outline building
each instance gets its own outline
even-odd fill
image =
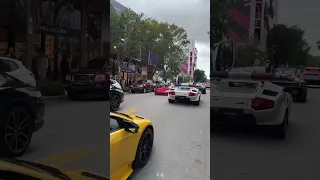
[[[260,48],[262,51],[266,51],[267,35],[277,22],[278,16],[278,1],[272,0],[250,0],[252,1],[244,0],[230,0],[227,7],[227,11],[231,18],[229,20],[227,24],[227,35],[228,39],[231,39],[238,43],[248,43],[253,44]]]
[[[41,21],[37,22],[33,19],[34,50],[42,51],[49,60],[50,64],[56,64],[58,55],[58,53],[63,54],[69,61],[71,65],[72,59],[77,55],[81,55],[76,66],[81,66],[94,57],[108,54],[110,44],[109,31],[109,14],[108,12],[109,2],[103,2],[96,0],[92,0],[89,4],[84,1],[69,0],[64,2],[57,9],[53,10],[54,4],[51,0],[41,1],[41,4],[37,6],[36,1],[31,0],[34,3],[32,12],[38,12],[47,18],[40,17]],[[26,46],[26,27],[25,8],[17,1],[5,0],[0,2],[0,15],[0,55],[4,55],[8,48],[13,47],[17,56],[18,57],[25,54]]]
[[[198,55],[197,48],[195,46],[195,41],[191,39],[188,41],[191,42],[187,45],[186,50],[186,56],[184,60],[181,65],[181,75],[184,75],[193,77],[193,74],[197,66],[197,53]]]

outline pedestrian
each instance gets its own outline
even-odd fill
[[[67,75],[69,75],[70,71],[70,66],[68,61],[67,60],[66,56],[62,56],[62,59],[60,65],[61,73],[62,81],[66,81],[67,79]]]
[[[16,54],[15,56],[14,48],[12,47],[10,47],[5,55],[6,57],[14,59],[17,59]]]
[[[38,58],[36,59],[37,63],[37,70],[39,78],[40,81],[44,81],[46,78],[47,71],[49,64],[47,63],[49,63],[47,58],[46,58],[42,52],[40,52]]]

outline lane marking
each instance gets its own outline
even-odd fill
[[[122,113],[130,115],[136,112],[140,111],[140,109],[131,108],[131,109],[126,110],[122,112]]]
[[[91,150],[72,149],[68,149],[70,150],[66,150],[48,157],[42,158],[36,161],[37,163],[49,165],[56,166],[60,166],[71,163],[83,158],[84,157],[92,154],[96,152]]]

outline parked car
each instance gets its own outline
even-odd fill
[[[3,156],[16,157],[22,155],[27,149],[31,140],[33,133],[39,130],[43,126],[44,122],[44,105],[42,96],[40,92],[37,88],[25,83],[18,79],[6,73],[0,72],[0,141],[0,154]]]
[[[119,109],[120,105],[124,100],[124,94],[121,85],[116,81],[111,79],[110,82],[110,111],[117,111]]]
[[[130,90],[133,93],[137,92],[141,92],[145,93],[153,91],[152,92],[156,91],[155,90],[155,87],[152,81],[153,80],[138,80],[136,84],[131,85]]]
[[[299,74],[299,78],[305,81],[307,85],[320,85],[320,68],[318,67],[307,67]]]
[[[35,87],[36,85],[36,81],[33,73],[26,68],[22,63],[22,62],[18,60],[5,57],[0,57],[0,72],[4,72],[12,76],[25,83]]]
[[[89,61],[85,66],[76,71],[72,73],[71,74],[70,78],[70,82],[65,88],[67,92],[68,96],[71,100],[75,100],[79,99],[82,95],[88,94],[102,96],[100,97],[105,97],[107,100],[109,97],[109,92],[110,88],[109,83],[109,76],[106,68],[107,64],[108,58],[100,57]]]

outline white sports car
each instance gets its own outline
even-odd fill
[[[201,93],[198,89],[193,86],[187,85],[189,86],[183,85],[174,87],[169,91],[168,96],[168,101],[169,103],[180,102],[187,102],[192,103],[195,105],[200,105]]]
[[[241,125],[268,126],[274,128],[275,135],[280,138],[285,138],[286,134],[286,128],[288,124],[291,110],[292,98],[291,94],[284,92],[284,88],[267,81],[281,78],[273,74],[247,73],[218,72],[212,74],[211,78],[217,80],[212,82],[215,83],[215,88],[212,88],[211,93],[211,125],[215,126],[218,125],[227,125],[234,124]]]

